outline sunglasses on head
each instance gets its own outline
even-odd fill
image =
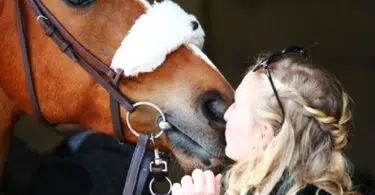
[[[273,82],[270,69],[269,68],[271,64],[278,61],[286,55],[293,53],[298,53],[302,55],[306,60],[310,60],[311,59],[309,54],[301,47],[297,46],[290,46],[278,52],[274,53],[260,63],[257,64],[252,70],[252,72],[255,72],[261,68],[263,68],[265,71],[269,81],[270,81],[271,87],[274,93],[282,113],[282,120],[280,124],[280,128],[283,124],[285,119],[285,113],[283,105],[276,89]]]

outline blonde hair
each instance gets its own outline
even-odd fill
[[[280,108],[271,89],[267,100],[260,103],[255,115],[257,119],[269,122],[275,130],[275,136],[268,146],[263,156],[244,162],[239,162],[233,165],[224,176],[225,194],[229,195],[246,194],[269,194],[276,185],[280,186],[277,194],[295,194],[300,190],[310,184],[318,188],[317,195],[320,189],[333,194],[359,194],[352,191],[352,184],[349,174],[350,167],[342,152],[343,148],[347,143],[350,124],[352,117],[349,105],[349,97],[342,87],[338,80],[328,73],[313,67],[309,62],[298,58],[287,58],[270,65],[272,76],[285,111],[285,118],[281,127],[282,116]],[[263,80],[268,82],[263,70],[256,71]]]

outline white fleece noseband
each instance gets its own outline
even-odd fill
[[[124,39],[113,57],[111,66],[113,69],[120,68],[124,70],[125,76],[136,76],[140,73],[145,72],[151,72],[163,63],[167,55],[178,48],[182,45],[185,45],[196,48],[200,50],[203,46],[205,33],[199,24],[195,16],[186,13],[182,8],[172,1],[166,0],[162,2],[151,5],[145,0],[141,0],[147,10],[143,15],[138,18]],[[211,63],[205,55],[200,57],[213,67],[212,61]],[[194,30],[194,22],[198,24]]]

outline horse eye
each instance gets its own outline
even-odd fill
[[[63,2],[64,2],[69,6],[75,8],[84,8],[89,6],[93,4],[97,0],[63,0]]]

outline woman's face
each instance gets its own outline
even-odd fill
[[[235,161],[248,160],[262,154],[262,134],[263,124],[256,123],[254,114],[257,107],[261,101],[265,101],[263,97],[267,87],[264,83],[259,74],[254,73],[250,71],[244,78],[235,93],[235,101],[226,112],[224,116],[226,122],[226,139],[227,145],[225,151],[227,156]]]

